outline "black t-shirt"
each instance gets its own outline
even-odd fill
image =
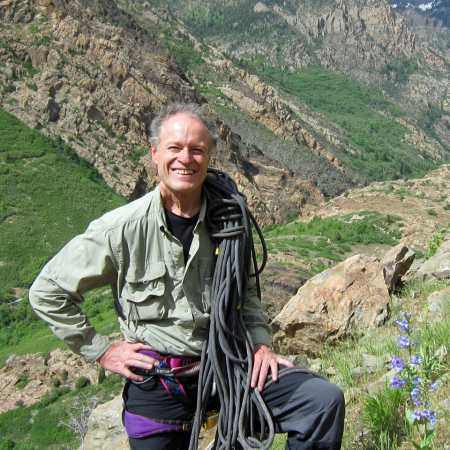
[[[190,218],[183,217],[173,214],[170,210],[165,209],[165,213],[168,227],[169,231],[180,241],[183,247],[184,259],[186,265],[189,257],[189,251],[193,238],[193,231],[198,220],[199,213],[194,216]]]

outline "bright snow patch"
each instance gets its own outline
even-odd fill
[[[427,4],[422,4],[417,7],[423,11],[427,10],[432,8],[433,4],[433,2],[431,2]]]

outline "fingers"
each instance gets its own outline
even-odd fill
[[[142,377],[133,373],[130,369],[132,367],[136,367],[145,370],[151,370],[159,365],[159,362],[155,358],[143,353],[139,353],[140,350],[154,350],[152,347],[141,343],[132,344],[125,341],[122,341],[111,345],[105,353],[97,360],[105,369],[115,373],[121,374],[135,381],[143,381]]]
[[[278,382],[278,367],[280,364],[288,367],[293,367],[293,364],[288,360],[273,353],[270,347],[262,344],[255,344],[254,354],[253,369],[251,379],[251,387],[257,389],[260,393],[263,390],[269,373],[271,374],[271,377],[274,382]]]
[[[263,360],[260,354],[256,352],[253,361],[253,367],[252,376],[250,384],[252,388],[255,388],[257,384],[259,386],[257,387],[258,391],[262,391],[259,388],[260,381],[260,377],[262,376],[267,377],[267,368],[263,369]]]
[[[277,356],[277,362],[279,365],[283,365],[287,367],[294,367],[294,364],[288,360],[279,356]]]
[[[273,380],[276,381],[278,380],[278,368],[277,355],[274,354],[269,347],[261,345],[255,346],[254,361],[254,365],[252,373],[251,382],[251,387],[254,388],[256,387],[258,391],[262,391],[266,382],[267,377],[270,371]]]

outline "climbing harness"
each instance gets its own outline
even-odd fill
[[[140,353],[153,357],[159,362],[159,365],[149,370],[142,369],[134,367],[130,369],[135,373],[144,377],[144,383],[149,377],[158,376],[170,397],[176,399],[177,401],[191,403],[190,399],[187,396],[181,380],[183,378],[195,376],[199,373],[201,363],[198,357],[179,355],[181,356],[163,355],[155,351],[141,350]]]
[[[148,382],[152,378],[156,376],[162,384],[170,397],[177,401],[184,403],[192,403],[188,396],[181,380],[186,377],[190,378],[198,374],[200,366],[200,358],[191,356],[182,356],[162,355],[155,351],[142,350],[138,352],[155,358],[160,365],[149,370],[132,367],[131,370],[145,379],[141,382],[132,382],[136,384],[143,384]],[[124,406],[123,417],[123,422],[129,437],[136,438],[140,438],[160,433],[184,431],[189,432],[192,427],[192,422],[179,420],[168,420],[152,419],[139,415],[130,413]],[[126,404],[128,385],[124,390],[124,399]]]

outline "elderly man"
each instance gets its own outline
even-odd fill
[[[179,427],[175,424],[190,423],[195,412],[195,402],[198,380],[196,376],[185,379],[178,390],[183,393],[178,399],[171,385],[172,379],[145,375],[167,366],[169,360],[181,361],[180,366],[194,362],[199,359],[210,312],[210,283],[214,269],[214,247],[205,222],[206,200],[202,194],[202,186],[217,138],[213,122],[198,104],[169,104],[162,108],[151,124],[151,153],[160,178],[159,186],[144,197],[108,213],[90,224],[85,233],[73,239],[45,267],[30,290],[30,302],[37,313],[50,324],[54,333],[89,362],[97,361],[107,370],[124,375],[128,379],[124,389],[125,421],[132,449],[186,449],[189,444],[189,427]],[[344,408],[342,392],[332,384],[305,373],[287,375],[263,391],[268,373],[277,381],[279,365],[291,366],[290,362],[272,353],[269,328],[263,315],[259,299],[250,289],[243,307],[244,322],[255,344],[251,387],[260,390],[270,410],[277,431],[289,433],[287,449],[339,449],[342,435]],[[112,345],[92,327],[80,308],[85,292],[106,285],[112,286],[117,314],[124,340]],[[142,426],[136,434],[134,425],[139,422]]]

